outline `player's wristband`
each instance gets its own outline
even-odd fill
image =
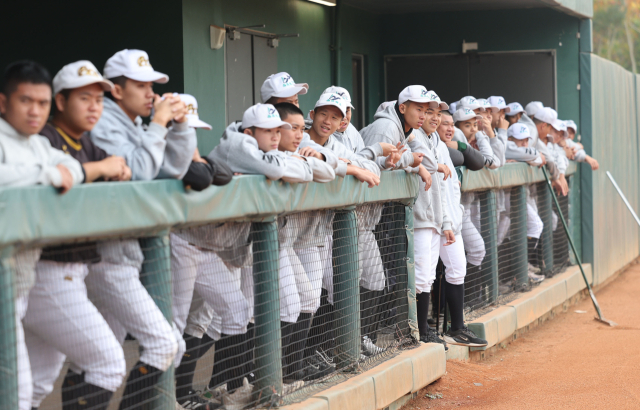
[[[467,147],[467,144],[463,142],[458,141],[458,149],[461,153],[462,152],[466,151]]]

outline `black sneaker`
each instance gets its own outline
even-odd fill
[[[472,347],[483,347],[488,345],[487,341],[478,337],[471,331],[465,326],[461,329],[454,331],[450,330],[445,333],[443,337],[446,342],[455,345],[465,346]]]
[[[188,399],[182,401],[178,403],[183,409],[188,410],[208,410],[217,409],[223,406],[221,403],[214,400],[210,401],[205,399],[200,396],[199,392],[195,392],[191,391]]]
[[[444,347],[445,352],[447,352],[448,348],[445,342],[441,339],[436,331],[430,328],[429,328],[426,334],[421,335],[420,340],[421,342],[426,343],[438,343],[443,345]]]

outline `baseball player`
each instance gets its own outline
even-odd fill
[[[114,54],[105,64],[104,75],[114,83],[109,99],[104,100],[104,114],[90,133],[91,140],[109,154],[123,156],[132,172],[132,180],[151,180],[157,178],[170,178],[181,179],[187,173],[195,151],[196,141],[195,131],[188,127],[186,104],[177,96],[165,94],[163,98],[153,93],[153,83],[165,83],[169,80],[168,76],[153,69],[145,51],[125,49]],[[184,348],[184,343],[177,329],[168,323],[138,279],[144,257],[136,238],[98,242],[98,251],[101,257],[101,263],[92,265],[87,282],[90,295],[114,330],[120,341],[124,340],[127,333],[132,334],[142,346],[142,353],[138,362],[130,373],[120,408],[134,407],[150,400],[155,391],[153,387],[165,371]],[[146,130],[142,125],[141,117],[148,117],[153,111],[153,117]]]
[[[106,408],[113,393],[120,385],[126,373],[123,350],[107,322],[88,298],[88,289],[85,283],[91,265],[100,261],[96,243],[45,248],[35,270],[39,279],[30,296],[33,300],[25,317],[26,343],[30,353],[34,392],[32,407],[37,408],[45,397],[51,392],[66,358],[72,363],[63,388],[63,408],[74,408],[81,400],[96,408]],[[120,157],[107,158],[106,153],[93,145],[85,133],[92,129],[101,116],[103,105],[104,91],[110,91],[113,84],[103,78],[90,61],[78,61],[62,68],[53,80],[53,93],[55,98],[56,110],[51,124],[46,126],[42,132],[48,139],[82,164],[87,183],[98,179],[128,180],[131,172]]]
[[[57,187],[60,193],[64,193],[84,179],[81,165],[74,159],[58,150],[54,149],[46,138],[37,135],[47,121],[51,104],[51,77],[47,70],[39,64],[32,61],[20,61],[10,65],[5,69],[0,86],[0,175],[0,187],[15,187],[41,184]],[[19,410],[30,410],[32,405],[33,382],[30,362],[23,327],[23,319],[27,311],[29,294],[36,280],[36,265],[41,253],[41,249],[19,249],[14,257],[16,282],[15,293],[15,312],[16,330]]]
[[[573,150],[574,154],[574,159],[579,162],[584,162],[588,163],[592,170],[596,170],[600,168],[597,160],[586,154],[585,150],[581,143],[574,141],[577,131],[577,127],[576,123],[572,120],[565,120],[565,126],[567,127],[568,137],[566,140],[566,144],[569,148]]]

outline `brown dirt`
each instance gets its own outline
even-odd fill
[[[605,317],[618,323],[617,327],[612,328],[593,320],[594,309],[588,297],[570,308],[567,312],[523,335],[505,349],[481,362],[448,361],[446,374],[440,379],[419,392],[418,397],[405,405],[402,410],[446,408],[495,409],[640,409],[640,352],[638,348],[640,337],[640,265],[634,265],[624,272],[612,283],[596,294]],[[443,395],[441,399],[425,398],[426,393]],[[576,310],[587,311],[580,315]]]

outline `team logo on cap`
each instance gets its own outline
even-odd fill
[[[429,94],[429,98],[433,100],[438,101],[440,100],[438,95],[433,92],[430,92]]]
[[[267,118],[279,118],[279,114],[278,114],[276,109],[274,108],[268,108],[268,113]]]
[[[427,91],[426,89],[422,89],[420,96],[423,97],[427,95]]]
[[[523,133],[528,130],[526,127],[527,126],[521,126],[520,133]]]
[[[94,70],[85,66],[83,66],[78,69],[78,76],[84,76],[86,75],[91,76],[100,77],[98,73]]]
[[[286,77],[282,77],[282,82],[283,87],[287,87],[293,85],[293,84],[291,81],[291,75],[287,75]]]
[[[345,92],[337,92],[335,93],[342,97],[344,97]]]
[[[471,113],[473,112],[469,109],[466,109],[465,107],[464,111],[465,115],[473,114]]]
[[[188,114],[193,115],[197,115],[198,113],[197,108],[195,108],[193,104],[188,104],[186,108],[187,108],[187,110]]]
[[[476,103],[477,100],[475,98],[471,97],[470,97],[468,101],[469,104],[473,104]]]
[[[327,101],[328,102],[336,102],[340,103],[338,102],[342,99],[341,98],[335,95],[331,95]]]
[[[144,67],[147,66],[151,68],[151,66],[149,60],[143,56],[141,56],[137,59],[137,63],[140,67]]]

